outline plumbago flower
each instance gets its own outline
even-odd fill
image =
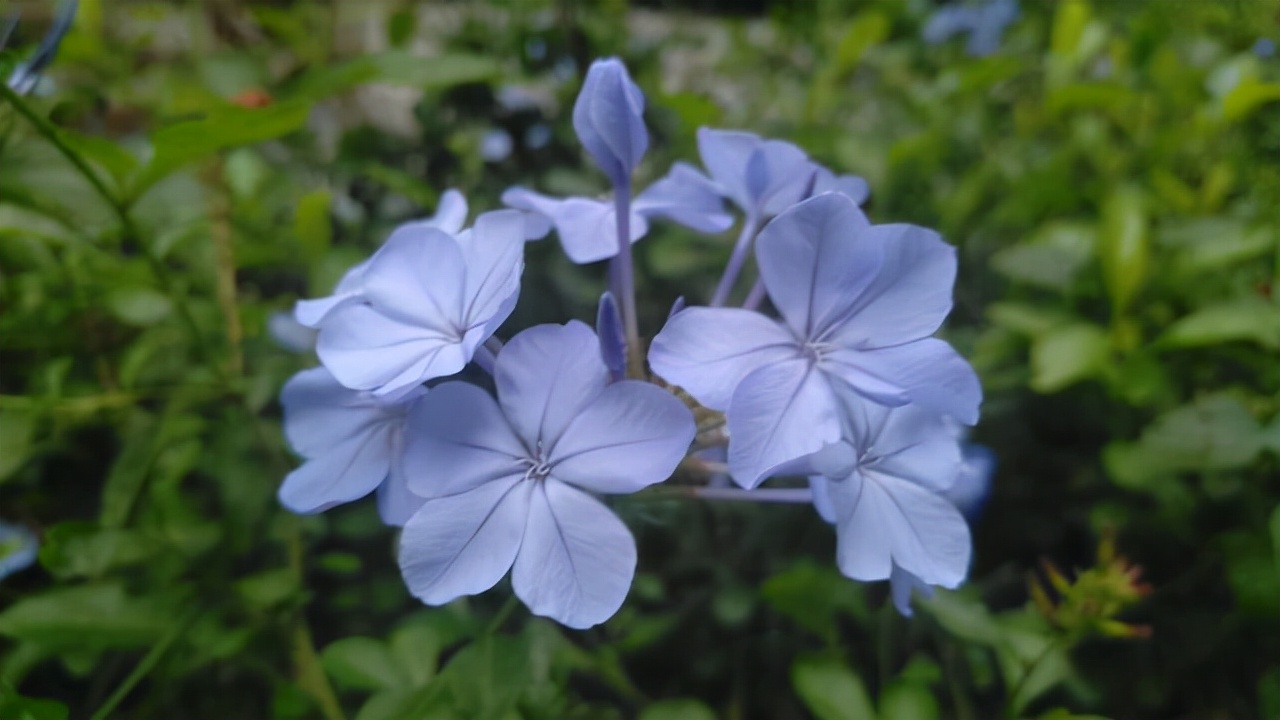
[[[911,403],[970,425],[976,422],[982,392],[973,368],[944,341],[931,337],[949,312],[955,272],[955,251],[929,230],[907,225],[871,225],[852,200],[838,193],[827,193],[805,201],[782,213],[761,232],[756,247],[761,276],[770,297],[784,319],[780,322],[748,309],[689,307],[673,315],[652,343],[648,359],[656,374],[686,390],[705,407],[726,412],[730,438],[729,466],[736,481],[750,489],[790,462],[818,451],[841,438],[839,395],[848,390],[871,402],[893,407]]]
[[[610,384],[595,334],[586,324],[571,322],[564,326],[542,325],[521,332],[499,352],[494,369],[498,401],[476,386],[451,381],[435,387],[410,415],[405,467],[410,491],[428,499],[404,526],[399,561],[409,589],[427,604],[440,604],[489,589],[511,568],[514,593],[534,612],[575,628],[590,627],[607,619],[620,607],[634,575],[636,548],[629,530],[592,493],[631,493],[668,478],[687,451],[695,430],[691,412],[672,395],[646,382],[623,381]]]
[[[397,398],[381,398],[369,392],[352,390],[341,385],[325,367],[303,370],[288,381],[281,392],[285,435],[292,449],[307,460],[304,464],[287,475],[278,493],[281,504],[295,513],[310,514],[361,498],[377,489],[379,509],[385,523],[402,526],[422,502],[407,492],[401,464],[404,426],[408,412],[427,394],[424,387],[414,387]]]
[[[516,302],[523,263],[524,222],[514,210],[481,214],[472,229],[455,236],[436,227],[416,225],[393,234],[360,274],[356,298],[340,301],[325,313],[319,325],[317,351],[321,360],[339,382],[350,389],[369,390],[378,396],[391,396],[431,379],[456,374],[470,361],[477,348],[510,314]]]

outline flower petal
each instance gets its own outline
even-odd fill
[[[303,514],[317,513],[337,505],[358,499],[374,491],[388,475],[391,463],[388,430],[387,426],[373,426],[360,433],[346,437],[287,475],[278,492],[279,502],[291,512]]]
[[[808,340],[818,340],[820,334],[833,320],[846,317],[862,293],[874,280],[882,262],[882,244],[865,236],[870,225],[855,203],[843,194],[827,193],[805,200],[779,215],[760,232],[756,242],[757,261],[764,284],[773,303],[796,333]]]
[[[812,194],[816,195],[826,192],[836,192],[846,195],[857,204],[861,206],[865,203],[870,194],[869,186],[865,179],[851,174],[837,176],[830,170],[815,163],[813,167],[815,172]]]
[[[857,580],[868,581],[889,579],[895,564],[928,584],[955,587],[961,583],[967,573],[971,550],[969,529],[959,511],[944,498],[911,482],[880,474],[858,472],[829,486],[837,517],[837,564],[845,575]]]
[[[897,610],[905,617],[913,617],[911,603],[912,595],[916,593],[928,599],[934,595],[934,588],[894,563],[890,577],[892,599]]]
[[[796,359],[767,365],[746,376],[735,391],[727,414],[730,438],[729,457],[730,471],[737,483],[752,489],[786,463],[816,452],[841,438],[841,430],[837,404],[833,390],[823,374],[815,370],[807,360]]]
[[[364,275],[364,295],[380,312],[402,323],[416,325],[443,333],[453,332],[459,336],[466,296],[467,269],[463,252],[456,238],[435,228],[422,226],[414,229],[399,228],[370,260],[370,264]]]
[[[392,456],[390,475],[377,487],[376,500],[380,518],[385,524],[396,527],[402,527],[425,503],[427,499],[413,493],[408,487],[408,481],[403,470],[403,451]]]
[[[760,217],[770,217],[776,215],[802,200],[810,187],[813,177],[812,165],[803,151],[792,143],[776,140],[765,140],[748,161],[748,187],[753,193]]]
[[[399,563],[406,585],[413,594],[427,604],[441,605],[461,596],[480,593],[494,586],[511,567],[520,548],[530,510],[530,493],[536,485],[518,478],[484,484],[465,493],[429,500],[405,525],[400,540]]]
[[[703,127],[697,130],[697,141],[701,158],[704,166],[723,194],[745,211],[754,207],[754,198],[747,188],[747,166],[749,159],[762,142],[760,137],[752,133],[722,130]]]
[[[570,422],[603,391],[608,382],[608,372],[599,353],[598,340],[590,327],[579,321],[571,321],[565,325],[546,324],[533,327],[518,333],[498,354],[494,373],[500,405],[511,426],[531,451],[540,446],[548,451],[555,445]]]
[[[318,338],[317,352],[322,362],[344,386],[354,389],[372,390],[376,395],[391,395],[432,378],[452,375],[461,370],[469,360],[458,337],[434,329],[388,317],[368,305],[352,305],[332,312]]]
[[[370,428],[384,421],[386,416],[381,406],[366,393],[349,389],[340,384],[325,367],[316,367],[299,372],[289,379],[283,387],[280,398],[284,413],[283,430],[291,448],[303,457],[312,458],[324,454],[336,444],[351,437],[366,434]]]
[[[433,498],[460,493],[500,479],[523,477],[525,472],[523,460],[530,455],[490,395],[479,387],[461,382],[447,382],[434,387],[409,415],[405,433],[403,469],[409,490],[420,497]]]
[[[502,193],[501,201],[508,206],[524,212],[525,228],[524,232],[526,240],[538,240],[546,236],[552,229],[552,219],[563,200],[543,195],[519,186],[513,186]]]
[[[496,329],[510,314],[520,287],[520,275],[523,268],[524,222],[520,213],[512,210],[486,212],[478,217],[468,238],[460,244],[465,267],[465,285],[464,306],[460,317],[461,327],[469,329],[479,325]]]
[[[953,486],[962,468],[962,461],[959,443],[951,426],[942,416],[913,405],[889,408],[846,393],[843,398],[846,416],[852,426],[854,442],[862,447],[862,464],[869,469],[914,483],[939,494]],[[828,474],[832,477],[843,477],[847,472],[842,475]]]
[[[954,248],[942,241],[938,234],[921,227],[900,224],[896,225],[875,225],[864,231],[870,240],[883,246],[882,262],[877,275],[861,292],[856,301],[845,310],[845,319],[832,318],[840,324],[831,327],[828,337],[840,345],[860,348],[896,345],[929,336],[939,328],[952,307],[952,293],[956,272],[956,253]]]
[[[822,367],[846,382],[857,392],[877,402],[900,405],[906,402],[894,402],[893,389],[898,389],[899,395],[926,410],[951,416],[968,426],[976,423],[982,398],[982,390],[978,377],[969,363],[944,341],[934,338],[924,339],[892,347],[879,348],[863,351],[837,351],[824,358]]]
[[[732,225],[733,217],[724,210],[723,201],[715,185],[697,170],[686,163],[676,162],[666,176],[652,184],[635,198],[632,207],[635,212],[646,217],[662,217],[700,232],[713,233],[724,231]]]
[[[680,386],[707,408],[723,411],[727,409],[736,387],[751,372],[767,364],[798,357],[800,353],[796,340],[783,326],[762,314],[745,309],[690,307],[673,314],[651,344],[648,358],[653,371],[669,383]]]
[[[572,419],[550,452],[553,476],[568,483],[599,493],[630,493],[667,479],[683,459],[696,432],[692,411],[670,393],[649,383],[634,381],[622,381],[610,385]]]
[[[629,590],[636,566],[636,546],[630,531],[608,508],[590,496],[563,483],[548,478],[533,494],[523,543],[515,560],[512,576],[513,591],[534,614],[549,617],[569,627],[584,629],[605,621],[619,609]]]

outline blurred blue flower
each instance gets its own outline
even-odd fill
[[[698,131],[697,136],[700,155],[715,190],[733,202],[749,216],[759,219],[771,217],[808,197],[826,192],[841,192],[861,205],[869,195],[868,186],[864,179],[851,175],[837,176],[830,170],[810,160],[802,149],[785,141],[764,139],[752,133],[702,127]]]
[[[39,542],[35,534],[24,526],[0,521],[0,579],[31,566],[36,560],[39,548]]]
[[[502,201],[508,206],[526,213],[526,235],[530,240],[544,237],[554,227],[567,256],[575,263],[582,264],[608,259],[617,254],[616,206],[613,201],[578,197],[554,198],[517,186],[503,192]],[[629,229],[632,244],[647,235],[650,218],[664,218],[702,232],[720,232],[732,225],[732,217],[724,211],[723,202],[707,179],[686,163],[676,163],[668,174],[634,198],[630,205]]]
[[[1269,38],[1259,38],[1252,47],[1252,51],[1254,55],[1260,58],[1270,58],[1274,56],[1276,52],[1275,42]]]
[[[287,475],[278,492],[280,503],[292,512],[303,514],[317,513],[378,491],[379,508],[384,521],[392,525],[403,525],[424,501],[407,492],[402,465],[403,432],[407,414],[427,392],[421,385],[394,399],[379,398],[367,392],[348,389],[340,384],[326,368],[318,367],[300,372],[287,382],[280,395],[284,413],[284,433],[292,449],[307,461]]]
[[[493,334],[515,307],[523,264],[524,220],[519,212],[499,211],[481,214],[471,229],[455,236],[435,227],[417,226],[399,229],[371,259],[359,278],[358,302],[341,303],[327,312],[320,326],[316,349],[321,361],[345,387],[389,397],[428,380],[458,373],[471,359],[477,347]]]
[[[430,605],[490,589],[511,568],[513,590],[534,614],[550,617],[570,627],[587,628],[614,615],[628,592],[636,564],[635,542],[625,524],[589,493],[630,493],[666,479],[684,457],[695,432],[692,414],[676,397],[649,383],[626,380],[610,384],[594,331],[576,320],[565,325],[540,325],[517,334],[498,354],[494,369],[498,401],[475,385],[452,381],[434,387],[410,415],[404,466],[410,490],[428,500],[404,526],[398,559],[409,590]]]
[[[756,257],[765,288],[784,319],[780,322],[748,309],[691,307],[672,316],[650,345],[649,361],[656,374],[686,390],[705,407],[726,412],[729,436],[729,467],[736,481],[750,489],[789,463],[842,438],[838,394],[850,390],[872,402],[888,406],[912,404],[972,425],[977,419],[982,390],[971,366],[944,341],[931,337],[950,310],[955,271],[955,251],[930,230],[908,225],[871,225],[853,201],[840,193],[826,193],[805,201],[780,214],[758,235]]]
[[[32,56],[16,65],[7,81],[8,86],[21,96],[36,89],[41,79],[41,72],[55,59],[60,43],[72,26],[78,7],[78,0],[64,0],[59,7],[52,26],[43,38]],[[0,37],[0,49],[4,45],[17,23],[16,14]]]
[[[301,324],[294,317],[291,313],[283,312],[273,312],[267,319],[267,330],[270,337],[281,347],[292,352],[305,353],[313,351],[315,347],[317,333],[315,329]]]
[[[479,154],[484,161],[492,163],[501,162],[510,156],[514,147],[514,142],[511,136],[507,131],[500,128],[490,129],[482,138],[479,149]]]
[[[645,102],[643,94],[631,79],[624,65],[616,57],[594,61],[590,67],[574,106],[572,118],[574,128],[584,146],[600,168],[617,188],[628,187],[632,173],[648,148],[648,135],[643,116]]]
[[[922,32],[923,39],[929,44],[938,44],[956,36],[968,34],[966,51],[969,55],[979,57],[990,55],[997,51],[1006,28],[1019,17],[1020,9],[1017,0],[989,0],[980,4],[959,2],[939,8],[928,20]]]

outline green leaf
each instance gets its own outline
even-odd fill
[[[7,687],[0,686],[0,720],[66,720],[69,714],[68,706],[53,700],[24,697]]]
[[[1032,345],[1030,358],[1032,374],[1030,385],[1033,390],[1043,393],[1056,392],[1079,381],[1096,376],[1109,365],[1109,341],[1106,333],[1103,329],[1088,323],[1078,322],[1048,330],[1037,337]]]
[[[443,89],[463,84],[492,81],[501,77],[502,67],[496,60],[486,56],[456,53],[427,57],[406,50],[394,49],[382,53],[364,56],[343,64],[309,72],[290,90],[290,100],[312,103],[362,84],[379,83],[407,86],[425,90]]]
[[[296,101],[279,103],[263,108],[243,108],[236,106],[226,106],[209,112],[202,119],[180,122],[158,130],[151,137],[153,157],[134,179],[130,189],[132,197],[138,197],[156,182],[186,165],[210,157],[223,150],[279,138],[294,132],[304,124],[311,107],[310,103]]]
[[[799,626],[821,637],[835,637],[837,616],[846,613],[858,617],[865,617],[867,612],[861,587],[841,575],[834,569],[801,559],[788,569],[768,579],[761,589],[761,595],[775,610],[787,616]]]
[[[986,316],[994,324],[1029,337],[1037,337],[1056,328],[1076,321],[1075,317],[1058,310],[1015,301],[1000,301],[987,305]]]
[[[1083,0],[1065,0],[1057,5],[1052,27],[1050,49],[1052,53],[1064,56],[1073,56],[1080,44],[1091,16],[1091,10],[1088,3]]]
[[[84,159],[106,170],[119,186],[123,184],[126,178],[136,170],[139,164],[138,158],[121,146],[105,138],[81,134],[61,127],[58,134],[60,140]]]
[[[1271,515],[1269,526],[1271,538],[1272,552],[1273,559],[1278,578],[1280,578],[1280,505],[1276,506]]]
[[[887,685],[882,692],[879,699],[880,716],[887,719],[935,720],[940,717],[940,711],[936,700],[928,685],[924,684],[895,680]]]
[[[23,466],[30,456],[34,448],[33,442],[36,426],[34,415],[30,411],[4,408],[0,410],[0,483],[2,483]]]
[[[792,665],[791,674],[792,683],[799,697],[818,720],[875,720],[877,716],[862,681],[849,667],[839,660],[826,658],[799,659]]]
[[[454,700],[454,707],[459,716],[479,720],[503,720],[513,708],[531,679],[528,639],[524,637],[514,638],[502,636],[485,635],[458,652],[441,673],[437,681],[448,687]]]
[[[327,252],[331,244],[332,234],[332,225],[330,211],[332,203],[331,193],[325,189],[317,189],[306,194],[299,200],[295,211],[294,230],[303,251],[304,258],[309,262],[317,260]]]
[[[380,641],[365,637],[349,637],[337,641],[325,647],[321,654],[321,662],[326,672],[340,686],[354,689],[377,690],[410,687],[409,680],[386,646]]]
[[[638,720],[717,720],[714,712],[699,700],[689,699],[672,699],[654,703],[646,707],[640,714]]]
[[[1098,237],[1098,256],[1102,266],[1103,278],[1112,303],[1113,312],[1118,315],[1125,312],[1145,280],[1149,258],[1149,239],[1146,203],[1142,191],[1133,186],[1121,186],[1113,191],[1103,204],[1101,225]]]
[[[1259,108],[1270,103],[1280,101],[1280,83],[1273,83],[1261,82],[1253,78],[1246,78],[1237,84],[1223,99],[1222,109],[1223,117],[1230,122],[1238,121],[1246,117]]]
[[[889,18],[882,13],[874,10],[869,10],[858,14],[851,22],[836,49],[835,64],[835,72],[839,75],[844,75],[854,69],[868,50],[882,43],[888,36],[890,28]]]
[[[53,649],[93,649],[142,646],[157,640],[173,621],[173,608],[153,597],[133,597],[126,594],[122,586],[116,583],[55,589],[20,599],[0,614],[0,634],[17,640],[35,643]]]
[[[1280,307],[1261,298],[1251,297],[1210,305],[1182,318],[1169,327],[1158,340],[1159,344],[1166,347],[1197,347],[1239,341],[1251,341],[1270,349],[1280,348]]]
[[[154,289],[145,287],[124,287],[114,289],[106,296],[106,305],[113,315],[127,324],[144,327],[156,324],[168,317],[172,311],[172,303],[164,294]]]
[[[1173,473],[1198,470],[1221,470],[1241,467],[1251,462],[1264,446],[1264,437],[1258,423],[1243,404],[1231,395],[1219,393],[1201,397],[1194,402],[1163,414],[1144,430],[1138,441],[1132,443],[1116,442],[1107,447],[1103,456],[1109,472],[1116,481],[1126,486],[1141,486],[1149,481]]]
[[[235,583],[235,590],[248,606],[256,610],[266,610],[282,604],[287,600],[297,595],[299,591],[297,574],[289,568],[278,568],[257,573],[241,579]]]
[[[40,563],[58,578],[87,577],[100,577],[113,568],[139,563],[153,556],[160,550],[154,538],[148,538],[138,531],[114,529],[101,529],[96,523],[80,522],[63,522],[46,530],[40,552]]]
[[[1014,245],[997,252],[991,259],[992,268],[1011,279],[1060,291],[1069,289],[1078,271],[1087,260],[1087,255],[1082,257],[1079,253],[1063,248],[1045,244]]]

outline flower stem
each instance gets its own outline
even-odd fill
[[[631,188],[629,182],[615,186],[614,194],[618,251],[610,262],[610,289],[619,306],[622,317],[627,348],[627,376],[633,378],[643,378],[645,374],[643,353],[640,344],[636,303],[630,232]]]
[[[755,212],[749,212],[744,219],[743,224],[728,263],[709,304],[713,307],[720,307],[725,305],[746,260],[758,221]]]
[[[748,294],[743,304],[743,308],[752,310],[756,310],[764,299],[766,292],[762,277],[758,277]]]

